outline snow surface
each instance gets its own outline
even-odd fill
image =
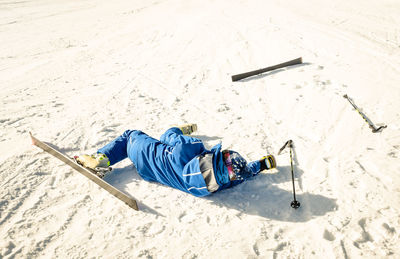
[[[400,2],[396,0],[275,1],[161,0],[144,1],[102,0],[33,0],[21,1],[1,0],[0,5],[0,125],[0,258],[400,258],[400,252],[400,131]],[[157,138],[171,125],[196,122],[200,128],[196,134],[209,148],[221,141],[224,147],[238,151],[250,161],[269,153],[275,154],[288,139],[294,140],[297,199],[302,203],[298,211],[289,207],[293,197],[288,150],[277,156],[278,168],[236,187],[205,198],[198,198],[171,188],[141,180],[129,161],[122,161],[105,181],[138,198],[141,211],[133,210],[63,163],[30,144],[29,131],[42,140],[52,143],[70,155],[92,152],[128,129],[140,129]],[[237,82],[231,82],[231,75],[280,63],[302,56],[304,63]],[[347,93],[376,125],[389,125],[380,133],[373,133],[344,97]]]

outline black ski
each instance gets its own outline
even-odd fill
[[[88,168],[82,166],[77,163],[71,158],[52,147],[37,139],[30,133],[31,138],[32,140],[32,144],[38,147],[52,155],[62,161],[68,165],[91,180],[99,186],[111,194],[125,203],[130,207],[136,210],[139,210],[135,199],[129,195],[116,188],[97,176],[95,171]]]
[[[277,69],[283,68],[289,66],[297,65],[298,64],[302,64],[302,59],[301,57],[287,62],[286,62],[272,66],[256,70],[240,74],[234,75],[232,77],[232,81],[238,81],[245,78],[253,76],[270,71]]]

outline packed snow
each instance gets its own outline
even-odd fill
[[[132,1],[82,0],[33,0],[21,1],[1,0],[0,5],[0,125],[0,258],[400,258],[400,248],[400,2],[396,0],[271,1],[171,0]],[[268,154],[276,155],[278,169],[264,172],[247,182],[204,198],[198,198],[171,188],[142,180],[128,159],[116,165],[105,181],[138,199],[140,211],[135,211],[68,166],[30,143],[29,132],[71,156],[95,151],[128,129],[140,129],[157,139],[169,126],[197,122],[198,130],[193,136],[202,139],[208,148],[222,141],[223,148],[236,150],[250,162]],[[303,58],[302,64],[272,71],[236,82],[230,76],[284,62],[299,57]],[[288,139],[293,140],[296,197],[302,206],[296,210],[290,207],[293,195],[289,149],[277,153]],[[381,132],[373,133],[365,121],[344,97],[346,93],[376,126],[388,125]]]

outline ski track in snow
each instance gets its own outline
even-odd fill
[[[0,83],[1,87],[0,140],[2,151],[0,157],[0,258],[89,258],[380,258],[398,258],[400,254],[399,239],[400,177],[399,90],[400,36],[399,3],[387,0],[378,3],[340,0],[326,3],[314,0],[304,3],[260,1],[252,0],[228,4],[223,1],[103,1],[8,1],[0,3]],[[275,154],[288,139],[293,139],[296,195],[302,206],[296,211],[289,206],[293,199],[289,150],[277,156],[278,168],[240,185],[205,198],[197,198],[171,188],[141,180],[129,161],[120,162],[104,180],[138,198],[140,211],[132,210],[65,165],[29,143],[29,131],[70,155],[93,152],[127,129],[140,129],[157,138],[170,126],[190,122],[198,123],[199,131],[195,133],[210,148],[222,140],[223,148],[236,150],[252,161],[268,153]],[[301,56],[304,63],[270,72],[233,83],[231,75],[283,62]],[[347,93],[374,123],[389,125],[380,133],[372,133],[364,121],[342,96]]]

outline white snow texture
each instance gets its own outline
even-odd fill
[[[0,258],[400,258],[400,124],[400,2],[396,0],[369,0],[293,1],[251,0],[233,1],[211,0],[131,0],[28,0],[24,1],[0,0],[0,147]],[[237,151],[250,162],[270,153],[277,157],[277,170],[265,172],[242,184],[204,198],[198,198],[171,188],[142,180],[128,159],[114,166],[114,172],[105,178],[107,182],[138,199],[140,211],[133,210],[63,163],[31,144],[28,132],[32,131],[36,137],[57,147],[68,155],[91,153],[128,129],[140,129],[157,139],[171,125],[197,122],[199,130],[193,135],[203,140],[208,149],[222,141],[223,148]],[[303,64],[276,70],[232,83],[231,76],[298,58],[303,57]],[[294,144],[294,166],[296,193],[302,207],[296,210],[290,207],[293,196],[289,150],[277,156],[278,150],[290,138]],[[376,126],[389,125],[382,132],[373,133],[364,120],[342,95],[348,94]]]

